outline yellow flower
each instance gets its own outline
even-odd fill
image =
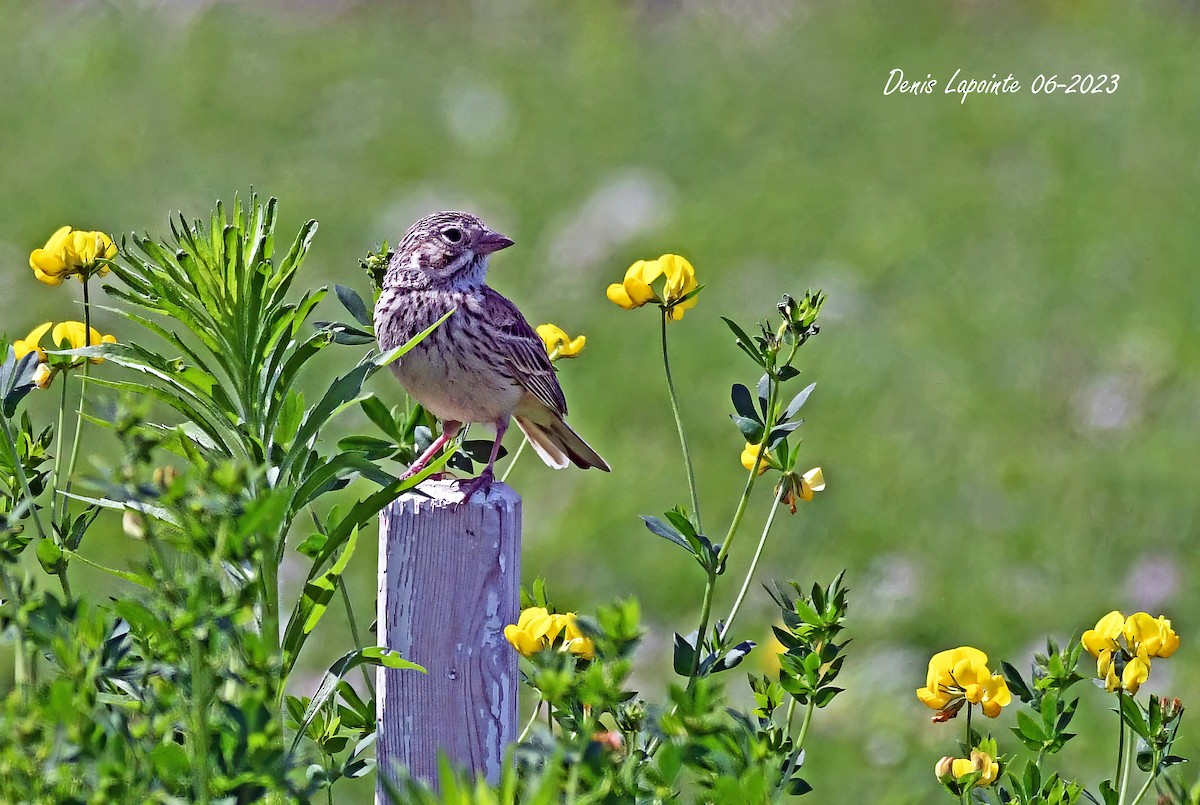
[[[44,363],[39,363],[35,372],[33,380],[38,388],[44,389],[49,387],[57,373],[57,370],[53,369]]]
[[[753,469],[757,459],[758,463],[757,474],[761,476],[770,466],[770,451],[763,449],[761,457],[759,456],[760,444],[746,442],[740,458],[743,467],[749,471]]]
[[[1179,639],[1169,620],[1162,616],[1156,618],[1144,612],[1135,613],[1127,618],[1120,611],[1112,611],[1098,621],[1095,628],[1085,631],[1081,639],[1082,646],[1097,659],[1097,678],[1104,680],[1106,689],[1110,692],[1122,690],[1134,695],[1149,676],[1152,658],[1169,658],[1179,646]]]
[[[1169,658],[1179,646],[1179,638],[1172,628],[1169,620],[1162,616],[1155,618],[1144,612],[1136,612],[1125,621],[1123,633],[1130,646],[1137,646],[1139,650],[1144,650],[1149,657]]]
[[[815,467],[804,473],[800,479],[800,496],[804,501],[812,502],[815,492],[823,491],[825,487],[825,483],[821,467]]]
[[[825,481],[821,467],[815,467],[800,475],[793,472],[786,473],[775,488],[775,494],[779,495],[780,485],[786,486],[786,490],[780,500],[781,505],[788,505],[792,514],[797,513],[797,501],[801,499],[809,503],[813,500],[815,493],[825,490]]]
[[[40,345],[40,341],[52,326],[52,322],[45,322],[32,330],[25,338],[13,341],[12,346],[15,356],[19,360],[30,352],[37,351],[39,362],[45,362],[46,354]]]
[[[579,628],[574,613],[569,613],[559,616],[562,620],[564,641],[561,648],[588,661],[594,659],[594,645],[592,640],[585,636]]]
[[[665,254],[656,260],[640,260],[631,265],[621,283],[609,285],[606,292],[607,298],[622,308],[630,310],[654,301],[667,312],[668,320],[680,320],[685,310],[694,306],[698,300],[695,295],[683,302],[685,296],[698,288],[693,266],[682,256],[674,254]],[[661,291],[656,291],[652,284],[663,278]]]
[[[972,751],[969,759],[957,758],[951,762],[951,773],[954,779],[957,780],[976,772],[982,772],[982,776],[975,782],[975,786],[980,787],[988,786],[996,780],[999,772],[999,763],[988,754],[977,749]]]
[[[517,623],[506,626],[504,633],[506,638],[514,648],[524,656],[528,657],[553,645],[555,641],[560,635],[564,638],[559,648],[588,660],[594,659],[594,646],[591,640],[584,635],[578,627],[574,613],[552,614],[542,607],[530,607],[522,611]]]
[[[17,360],[35,350],[40,361],[33,380],[39,388],[48,388],[58,371],[83,365],[84,359],[72,356],[47,355],[40,342],[50,330],[53,349],[76,349],[89,345],[97,345],[103,343],[115,343],[116,339],[111,335],[103,335],[93,327],[90,331],[90,341],[84,341],[85,324],[77,321],[67,321],[55,325],[51,322],[46,322],[34,328],[25,339],[19,339],[13,342],[12,347]],[[104,358],[90,358],[92,363],[102,363]]]
[[[35,250],[31,253],[29,262],[36,279],[46,284],[54,286],[61,284],[64,279],[73,275],[82,281],[93,274],[104,276],[110,270],[103,261],[111,259],[117,255],[116,246],[107,234],[97,231],[74,231],[67,225],[54,232],[44,247]]]
[[[51,336],[54,343],[68,349],[77,349],[107,343],[116,343],[115,337],[109,334],[103,335],[94,328],[90,328],[90,339],[85,339],[85,326],[83,322],[75,321],[65,321],[54,326]],[[90,359],[93,364],[103,363],[103,358],[95,357]]]
[[[994,718],[999,715],[1001,708],[1011,703],[1011,694],[1001,674],[994,674],[987,668],[987,656],[977,649],[970,647],[961,647],[940,652],[931,658],[928,668],[926,687],[916,690],[917,698],[938,713],[931,719],[936,723],[954,718],[965,703],[980,704],[984,715]]]
[[[572,339],[560,328],[553,324],[548,323],[537,326],[536,331],[543,341],[548,357],[552,362],[560,358],[574,358],[582,351],[586,343],[586,337],[582,335]]]
[[[505,626],[505,637],[521,654],[528,657],[548,646],[561,629],[555,617],[542,607],[531,607],[521,611],[517,624]]]

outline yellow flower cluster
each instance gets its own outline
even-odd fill
[[[109,270],[104,261],[112,259],[117,253],[116,246],[108,235],[102,232],[72,230],[71,226],[64,226],[55,232],[43,247],[31,252],[29,262],[36,278],[47,285],[58,286],[69,276],[76,276],[81,282],[94,274],[104,276]]]
[[[656,260],[640,260],[631,265],[621,283],[609,285],[606,292],[607,298],[624,309],[631,310],[653,301],[666,311],[668,320],[673,321],[681,319],[685,311],[696,304],[697,296],[686,297],[698,288],[693,266],[682,256],[674,254],[664,254]],[[658,290],[654,287],[661,277],[662,281]]]
[[[746,442],[740,458],[743,467],[749,471],[754,468],[756,459],[758,460],[757,474],[761,476],[771,467],[771,455],[769,450],[762,450],[761,457],[759,456],[760,443],[754,443]]]
[[[553,324],[548,323],[537,326],[536,331],[543,342],[549,359],[553,362],[561,358],[574,358],[582,351],[586,343],[586,337],[582,335],[572,339],[560,328]]]
[[[1134,695],[1149,676],[1152,658],[1169,658],[1179,646],[1179,639],[1169,620],[1162,616],[1156,618],[1145,612],[1137,612],[1127,618],[1119,611],[1112,611],[1099,620],[1095,628],[1085,631],[1081,641],[1084,648],[1097,659],[1097,676],[1105,681],[1106,689],[1111,692],[1120,689]]]
[[[976,749],[971,751],[969,758],[944,757],[935,765],[935,774],[939,780],[948,783],[953,783],[973,773],[980,772],[981,776],[974,782],[974,787],[982,787],[990,785],[997,779],[999,772],[999,763],[986,752]]]
[[[530,607],[522,611],[517,623],[505,627],[504,636],[518,652],[527,657],[552,646],[561,635],[562,641],[558,648],[588,660],[594,659],[594,644],[578,627],[575,613],[552,614],[544,607]]]
[[[811,503],[815,493],[824,490],[826,484],[821,467],[814,467],[801,475],[791,471],[785,472],[780,482],[786,489],[780,502],[790,507],[793,514],[797,511],[795,502],[799,499]],[[757,459],[757,474],[761,476],[770,468],[782,469],[768,449],[759,454],[760,444],[746,442],[740,457],[741,464],[748,472],[753,470]],[[776,495],[779,491],[779,486],[776,486]]]
[[[936,723],[955,717],[964,704],[979,704],[984,714],[992,718],[998,716],[1002,708],[1011,702],[1011,694],[1003,677],[990,671],[987,666],[987,655],[975,648],[965,646],[936,653],[929,662],[926,686],[915,691],[919,700],[937,712],[931,719]]]
[[[66,321],[56,325],[51,322],[46,322],[36,327],[23,339],[15,340],[11,345],[17,360],[32,352],[37,352],[39,364],[34,380],[40,388],[48,387],[58,371],[82,365],[86,359],[70,356],[49,356],[40,344],[47,332],[51,331],[51,340],[55,348],[65,350],[116,342],[114,335],[102,334],[94,328],[90,328],[90,338],[86,337],[84,323],[77,321]],[[97,364],[103,362],[103,358],[90,358],[92,363]]]

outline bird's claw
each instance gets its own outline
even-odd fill
[[[473,479],[464,480],[459,488],[463,491],[464,501],[468,500],[478,492],[483,491],[485,495],[489,492],[494,481],[494,472],[490,469],[485,469],[479,476]]]

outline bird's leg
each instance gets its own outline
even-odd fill
[[[464,489],[464,499],[468,499],[477,491],[481,489],[487,492],[494,480],[494,464],[497,459],[502,440],[510,424],[510,417],[506,416],[496,422],[496,435],[487,465],[478,477],[471,481]]]
[[[443,426],[443,430],[440,436],[413,462],[402,476],[401,480],[409,478],[421,472],[439,450],[457,435],[463,424],[456,421],[446,421]]]

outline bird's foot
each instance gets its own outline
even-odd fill
[[[461,483],[460,488],[464,496],[464,500],[468,500],[479,491],[483,491],[486,496],[495,480],[494,473],[489,466],[477,477],[473,479],[465,479]]]

